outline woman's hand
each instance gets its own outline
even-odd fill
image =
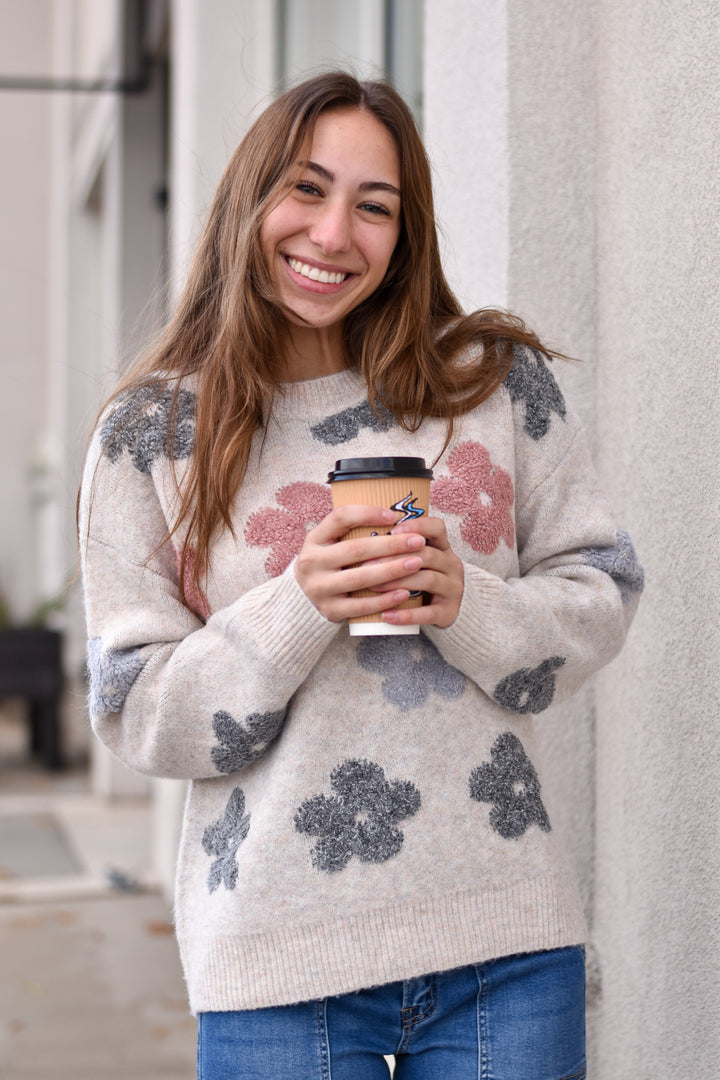
[[[380,507],[347,506],[334,509],[318,526],[309,531],[295,564],[295,576],[304,592],[315,606],[329,621],[340,622],[352,617],[386,612],[409,598],[410,589],[424,586],[405,585],[404,579],[420,570],[425,560],[425,539],[418,528],[406,533],[400,531],[388,532],[397,520],[395,512]],[[358,539],[343,539],[349,531],[359,526],[378,527],[379,535]],[[375,596],[361,597],[349,595],[360,589],[376,590]]]
[[[383,620],[395,625],[428,624],[444,628],[450,626],[457,618],[464,590],[464,569],[462,561],[451,548],[444,523],[439,517],[423,517],[396,526],[392,536],[421,537],[426,541],[420,552],[421,566],[417,572],[406,575],[374,588],[393,590],[404,588],[412,591],[421,590],[429,596],[429,602],[418,608],[403,610],[385,610]]]

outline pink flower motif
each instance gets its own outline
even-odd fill
[[[275,495],[276,501],[283,509],[267,508],[257,511],[249,517],[244,532],[245,540],[249,545],[271,547],[271,552],[264,564],[268,574],[273,577],[280,575],[300,551],[304,543],[309,527],[319,524],[332,509],[332,498],[329,489],[318,483],[300,481],[281,488]]]
[[[195,585],[193,579],[195,564],[195,548],[190,546],[185,549],[185,561],[183,577],[185,604],[191,611],[206,622],[212,613],[208,600],[203,590]],[[179,576],[182,559],[182,549],[175,552],[177,569]]]
[[[510,475],[500,467],[492,464],[488,450],[476,442],[469,441],[459,445],[448,457],[451,478],[439,478],[433,483],[431,501],[440,510],[464,516],[460,528],[461,537],[474,550],[483,554],[491,554],[499,545],[501,538],[510,549],[514,544],[514,525],[511,512],[514,499],[514,491]]]

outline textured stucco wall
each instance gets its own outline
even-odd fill
[[[720,9],[714,0],[640,0],[632,4],[609,0],[602,5],[598,59],[599,446],[602,475],[636,540],[647,570],[647,590],[628,648],[601,680],[598,697],[598,829],[596,939],[605,965],[599,1040],[603,1076],[717,1078],[720,1058],[720,571],[716,554],[720,532],[720,445],[718,336],[720,329]]]
[[[596,346],[595,340],[597,296],[595,282],[596,242],[595,193],[596,157],[595,128],[595,5],[566,0],[509,0],[507,7],[509,92],[509,158],[508,195],[511,232],[508,301],[510,308],[523,316],[548,344],[583,361],[579,366],[557,365],[567,395],[583,420],[589,439],[593,438]]]
[[[451,280],[466,304],[497,303],[521,312],[549,342],[584,358],[584,365],[560,368],[562,387],[583,420],[617,518],[632,533],[647,571],[646,594],[624,652],[572,703],[539,718],[547,760],[543,773],[555,826],[565,832],[591,917],[595,985],[589,1014],[593,1080],[687,1076],[716,1080],[720,1055],[720,664],[720,572],[714,554],[720,529],[720,446],[718,338],[720,266],[720,9],[714,0],[601,0],[585,6],[562,0],[507,0],[479,5],[466,0],[426,0],[426,136],[439,176],[439,212],[448,234]],[[486,78],[483,61],[489,46],[505,49]]]

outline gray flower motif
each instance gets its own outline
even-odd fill
[[[616,535],[616,545],[611,547],[582,549],[580,555],[585,563],[608,574],[619,588],[623,604],[627,604],[632,593],[641,593],[644,587],[644,568],[639,564],[632,540],[627,532],[619,530]]]
[[[513,402],[523,401],[525,406],[525,420],[524,429],[531,438],[537,441],[546,435],[550,427],[551,415],[555,411],[563,420],[567,412],[563,396],[556,381],[539,352],[516,344],[513,347],[513,364],[504,382]],[[529,360],[528,352],[532,354],[534,361]]]
[[[314,438],[328,445],[336,445],[349,441],[357,436],[362,428],[368,428],[373,431],[380,432],[388,430],[395,422],[393,413],[378,404],[378,416],[368,401],[331,415],[309,429]]]
[[[244,726],[238,722],[228,713],[222,710],[215,713],[213,717],[213,729],[221,745],[212,749],[211,754],[213,763],[219,772],[229,774],[238,771],[260,757],[268,748],[279,732],[285,717],[285,710],[265,713],[255,713],[246,717]]]
[[[433,691],[446,700],[452,700],[461,696],[465,689],[465,677],[460,671],[449,664],[423,633],[417,636],[372,636],[360,639],[357,649],[358,660],[362,667],[383,675],[382,691],[387,701],[405,711],[422,706]]]
[[[555,691],[555,671],[564,665],[566,661],[565,657],[553,656],[542,662],[534,669],[522,668],[503,679],[494,689],[493,698],[504,707],[520,714],[536,714],[543,711],[549,707],[553,699]]]
[[[135,467],[142,473],[149,473],[155,460],[161,456],[178,460],[188,457],[194,449],[196,397],[192,392],[182,389],[178,391],[176,409],[172,408],[173,390],[158,384],[131,391],[121,399],[120,403],[103,423],[100,435],[104,453],[114,463],[125,449],[129,453]]]
[[[346,760],[331,773],[331,785],[336,793],[332,796],[316,795],[302,804],[294,817],[296,831],[318,838],[311,855],[313,864],[317,869],[331,873],[343,869],[354,855],[363,862],[382,863],[399,853],[405,836],[396,826],[400,821],[415,814],[421,805],[421,796],[417,788],[409,781],[387,781],[382,767],[366,760]]]
[[[238,849],[247,836],[250,828],[250,815],[245,813],[245,796],[241,788],[237,787],[233,791],[227,804],[223,817],[206,828],[202,840],[202,846],[207,855],[216,857],[210,869],[208,880],[209,893],[213,893],[222,883],[229,890],[234,889],[237,881],[238,869],[236,858]]]
[[[518,738],[509,731],[497,738],[491,750],[491,762],[483,764],[474,769],[470,777],[470,795],[476,801],[494,804],[489,816],[490,825],[505,839],[515,839],[523,835],[530,826],[534,824],[544,831],[550,831],[550,822],[540,796],[540,785],[537,773]]]
[[[143,648],[114,649],[104,650],[101,637],[92,637],[87,642],[87,664],[90,684],[89,707],[92,715],[109,715],[120,711],[135,680],[144,667],[147,661]]]

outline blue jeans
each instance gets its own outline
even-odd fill
[[[514,956],[317,1001],[241,1012],[208,1012],[199,1014],[198,1055],[198,1080],[388,1080],[391,1074],[385,1057],[395,1055],[395,1080],[583,1080],[585,1073],[584,951],[579,945],[556,950]]]

